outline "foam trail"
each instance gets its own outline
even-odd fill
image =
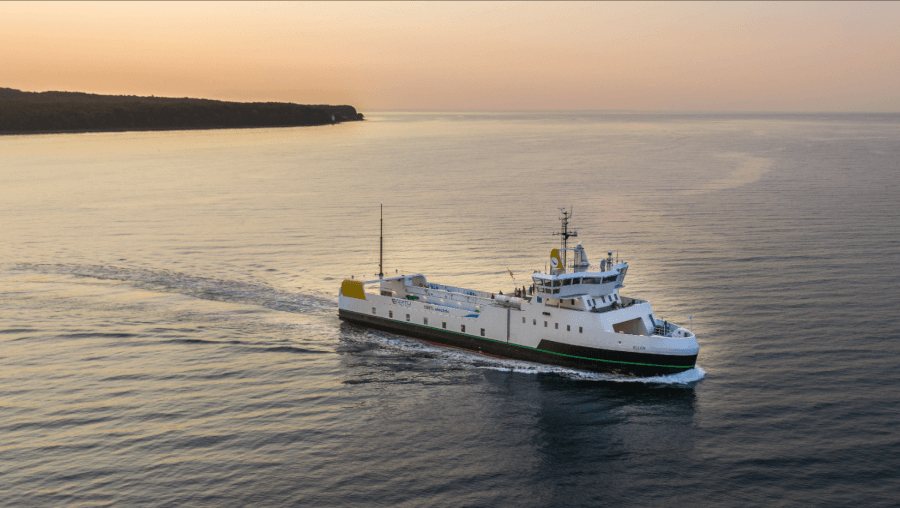
[[[321,295],[284,292],[266,285],[194,276],[183,273],[111,266],[58,264],[54,265],[18,264],[17,269],[23,271],[71,275],[107,280],[114,280],[138,284],[150,284],[156,288],[202,299],[224,302],[231,302],[255,305],[281,311],[300,313],[333,310],[337,303],[335,299]]]

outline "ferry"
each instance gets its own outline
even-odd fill
[[[700,350],[693,331],[656,317],[649,301],[620,294],[629,263],[614,261],[611,250],[600,263],[600,271],[594,271],[581,244],[573,248],[567,247],[569,238],[577,236],[577,231],[569,231],[570,211],[561,208],[561,246],[550,251],[549,270],[533,272],[530,287],[520,287],[507,294],[483,291],[430,282],[421,274],[384,278],[380,261],[378,279],[365,281],[354,278],[343,280],[339,295],[339,319],[362,326],[415,338],[434,344],[462,349],[495,357],[554,365],[576,369],[642,377],[674,374],[694,368]],[[571,252],[572,264],[567,265]]]

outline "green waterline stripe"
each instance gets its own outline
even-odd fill
[[[554,352],[517,344],[497,340],[479,336],[475,336],[460,332],[451,331],[443,328],[439,329],[404,321],[397,321],[399,323],[406,324],[431,330],[435,330],[467,337],[495,342],[501,344],[518,347],[549,354],[572,358],[611,363],[656,367],[689,369],[694,367],[655,364],[645,363],[609,360],[572,355]],[[369,317],[366,314],[340,309],[344,312]],[[386,318],[375,317],[378,319],[384,319]],[[389,323],[394,321],[387,320]]]

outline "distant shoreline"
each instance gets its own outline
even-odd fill
[[[168,128],[133,128],[111,129],[90,129],[68,130],[26,131],[0,131],[0,136],[28,135],[51,134],[76,134],[99,133],[143,132],[189,131],[208,130],[249,129],[283,128],[302,127],[316,127],[330,125],[335,125],[342,122],[316,124],[292,125],[273,125],[243,126],[233,127],[229,126],[221,127],[190,127]]]
[[[47,134],[71,133],[225,129],[291,127],[327,125],[350,121],[361,121],[365,117],[350,105],[303,105],[291,103],[246,103],[219,101],[204,99],[98,95],[75,92],[24,92],[8,88],[0,88],[0,135]]]

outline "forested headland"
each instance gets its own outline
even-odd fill
[[[311,126],[360,120],[364,117],[351,106],[311,105],[269,102],[252,103],[230,102],[204,99],[101,95],[73,92],[25,92],[9,88],[0,88],[0,134],[12,134],[62,132],[199,129],[265,127]]]

